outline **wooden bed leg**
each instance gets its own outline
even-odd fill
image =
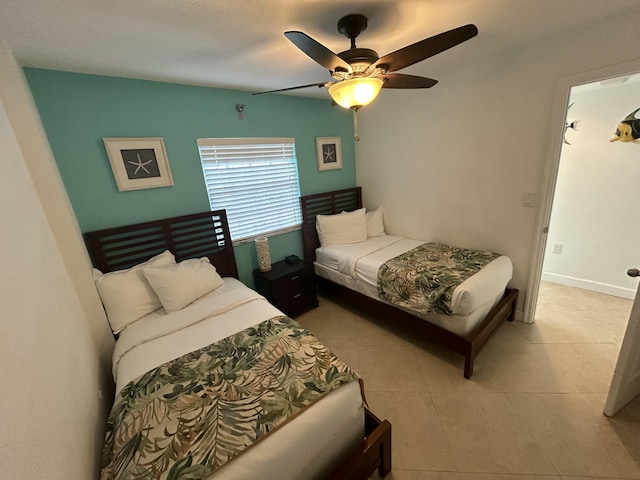
[[[509,314],[507,318],[507,321],[512,322],[515,320],[515,316],[517,304],[518,295],[519,291],[515,289],[514,289],[509,292],[512,298],[510,306],[511,309]]]
[[[385,430],[385,432],[380,449],[380,464],[378,468],[378,472],[380,477],[384,478],[391,470],[392,466],[391,443],[391,424],[389,424],[389,428]]]
[[[464,374],[464,378],[469,379],[470,379],[473,373],[473,366],[474,360],[471,354],[467,354],[465,357]]]
[[[352,450],[328,476],[326,480],[366,480],[377,471],[380,477],[385,477],[391,470],[392,465],[391,456],[391,425],[389,421],[378,418],[365,406],[365,439]]]

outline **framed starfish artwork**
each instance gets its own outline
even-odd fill
[[[119,191],[125,191],[169,186],[174,185],[163,139],[159,137],[150,137],[148,138],[103,138],[104,144]]]
[[[342,168],[341,137],[316,137],[316,149],[318,165],[318,169],[321,171],[327,170],[338,169]]]

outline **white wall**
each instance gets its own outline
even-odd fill
[[[583,86],[573,88],[570,100],[573,105],[568,112],[568,122],[578,119],[578,131],[569,130],[566,135],[570,145],[563,145],[560,160],[551,220],[544,262],[543,279],[634,299],[638,281],[627,276],[626,269],[640,265],[640,205],[638,198],[640,191],[640,141],[628,143],[609,141],[618,123],[632,111],[640,106],[640,81],[615,86],[594,88]],[[562,244],[561,254],[552,254],[553,244]]]
[[[563,36],[464,65],[438,76],[439,84],[426,91],[383,91],[375,102],[360,112],[360,141],[357,148],[357,176],[367,207],[383,206],[389,232],[422,239],[491,250],[509,255],[514,262],[515,272],[511,285],[521,290],[519,305],[522,310],[535,237],[536,209],[521,207],[523,192],[540,193],[546,158],[552,108],[559,78],[573,74],[635,59],[640,52],[640,38],[637,34],[640,12],[636,11],[592,27],[569,32]]]
[[[0,41],[0,201],[1,249],[0,304],[3,308],[0,323],[0,364],[2,383],[0,398],[0,449],[3,460],[0,478],[97,479],[107,411],[111,403],[110,358],[113,342],[90,275],[90,264],[45,136],[22,73],[7,47]]]

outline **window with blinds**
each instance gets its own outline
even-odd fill
[[[236,244],[251,241],[257,236],[287,232],[301,228],[300,192],[294,138],[206,138],[197,140],[211,210],[226,209],[232,241]]]

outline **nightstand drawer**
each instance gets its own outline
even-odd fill
[[[278,305],[301,304],[314,300],[316,298],[315,283],[315,278],[311,275],[304,275],[296,278],[288,279],[276,282],[273,287],[273,292],[274,302]]]
[[[315,280],[312,271],[307,270],[288,275],[286,277],[280,278],[272,282],[274,292],[274,296],[285,298],[292,298],[298,295],[302,292],[307,292],[315,288]]]
[[[302,310],[318,306],[314,272],[312,265],[302,262],[292,265],[281,262],[273,263],[271,272],[262,272],[254,269],[254,278],[256,290],[263,295],[275,306],[289,316]]]

